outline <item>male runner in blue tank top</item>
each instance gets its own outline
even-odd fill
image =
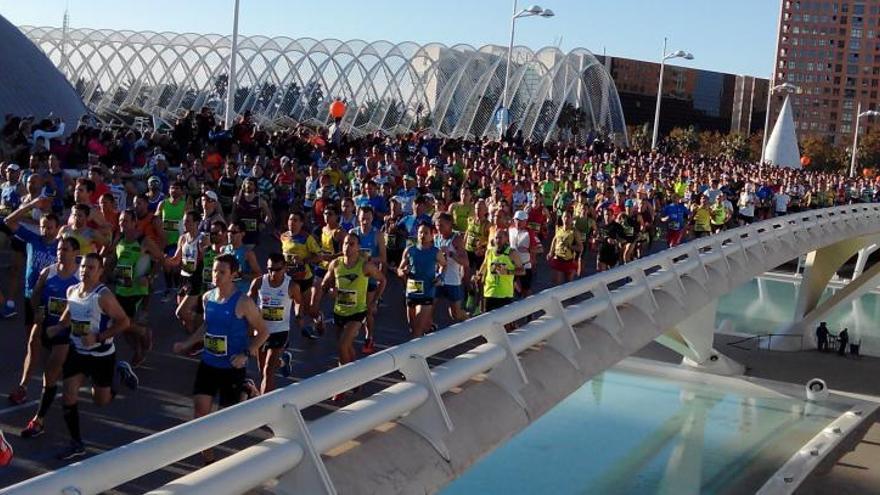
[[[219,397],[219,406],[223,408],[239,402],[244,385],[248,360],[257,356],[261,347],[269,336],[268,330],[256,305],[245,293],[238,289],[234,279],[239,272],[239,262],[233,254],[223,254],[216,258],[213,265],[212,280],[215,288],[204,294],[203,301],[205,321],[201,328],[185,341],[174,343],[173,352],[180,354],[186,352],[199,341],[203,341],[204,346],[193,389],[194,418],[198,418],[211,412],[215,395]],[[208,464],[215,460],[212,450],[202,452],[203,461]]]

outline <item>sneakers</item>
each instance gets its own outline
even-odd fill
[[[375,338],[369,338],[364,340],[365,341],[362,347],[362,353],[366,355],[371,354],[375,352]]]
[[[317,340],[320,336],[314,331],[313,327],[309,326],[304,326],[301,331],[301,335],[311,340]]]
[[[25,439],[34,438],[43,434],[44,432],[44,428],[43,423],[32,418],[28,423],[25,429],[20,433],[20,437]]]
[[[317,317],[314,319],[315,325],[315,329],[318,335],[323,335],[325,331],[325,323],[324,319],[323,314],[319,312]]]
[[[21,386],[17,386],[8,396],[8,402],[13,405],[19,405],[24,403],[27,399],[27,392],[26,388]]]
[[[3,305],[0,309],[0,317],[7,319],[15,317],[18,313],[15,306],[11,301],[7,301],[7,303]]]
[[[116,370],[119,375],[121,382],[128,388],[133,391],[138,389],[139,383],[139,379],[128,362],[124,361],[119,361],[116,365]]]
[[[56,457],[59,460],[66,461],[73,460],[86,455],[85,447],[83,443],[75,441],[71,441],[68,447],[61,451]]]
[[[12,446],[6,441],[4,436],[0,433],[0,467],[8,466],[12,460],[14,453]]]
[[[281,359],[281,363],[280,372],[283,377],[287,378],[291,376],[292,372],[293,358],[293,354],[289,350],[285,350],[282,354]]]

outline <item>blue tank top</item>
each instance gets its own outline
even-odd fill
[[[356,218],[353,214],[353,216],[347,219],[340,216],[340,226],[343,230],[348,231],[352,230],[356,223]]]
[[[436,260],[439,249],[435,246],[425,249],[415,246],[409,249],[408,254],[409,274],[407,278],[406,295],[407,299],[414,299],[433,298],[435,290],[434,281],[436,274],[437,265]]]
[[[379,247],[376,238],[377,229],[371,226],[370,232],[364,233],[361,227],[357,226],[349,232],[356,234],[359,240],[360,251],[367,254],[371,257],[379,257]]]
[[[206,327],[204,339],[204,350],[202,354],[202,363],[217,368],[232,368],[231,360],[233,356],[246,352],[248,345],[248,326],[246,320],[235,315],[235,309],[242,292],[237,290],[224,302],[218,302],[219,292],[216,288],[205,294],[205,315]]]
[[[80,281],[76,270],[68,278],[62,278],[57,270],[57,265],[53,265],[49,267],[49,271],[41,293],[41,299],[40,304],[45,310],[45,317],[43,325],[47,327],[58,323],[63,313],[67,306],[67,292],[69,287],[75,285]]]
[[[250,268],[248,262],[247,264],[246,255],[249,249],[244,245],[243,245],[236,249],[230,244],[223,247],[223,254],[230,254],[234,255],[239,265],[239,276],[235,279],[235,283],[238,289],[246,292],[250,286],[250,280],[241,276],[250,273]]]

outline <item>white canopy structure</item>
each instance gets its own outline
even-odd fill
[[[787,95],[771,134],[767,142],[766,155],[766,161],[778,166],[799,169],[801,168],[800,155],[796,133],[796,129],[790,99]]]
[[[328,123],[328,105],[338,97],[348,102],[342,126],[356,135],[378,131],[403,132],[424,127],[443,137],[497,137],[499,130],[494,121],[501,99],[506,69],[507,47],[488,45],[478,49],[467,45],[393,43],[386,41],[292,39],[287,37],[242,36],[239,41],[235,114],[250,111],[258,122]],[[224,112],[231,42],[230,36],[81,29],[70,29],[65,36],[60,28],[22,26],[21,30],[57,64],[61,65],[87,105],[99,115],[145,114],[170,121],[187,110],[211,107],[220,115]],[[626,144],[626,128],[616,86],[603,65],[587,49],[576,49],[566,54],[552,46],[534,52],[524,47],[514,48],[510,74],[510,120],[514,130],[521,131],[525,139],[540,140],[583,138],[593,133],[609,136],[619,144]]]

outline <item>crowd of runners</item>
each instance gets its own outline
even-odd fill
[[[336,338],[339,365],[376,351],[376,314],[380,301],[397,298],[405,303],[406,330],[414,338],[436,330],[441,322],[456,322],[531,295],[536,271],[547,267],[555,285],[626,263],[659,249],[740,225],[802,209],[876,200],[880,183],[866,178],[848,179],[839,174],[779,168],[715,157],[638,153],[596,138],[588,144],[527,143],[515,135],[501,141],[436,138],[428,132],[350,137],[340,126],[269,131],[243,116],[228,131],[209,110],[183,116],[166,132],[80,123],[65,137],[56,132],[62,122],[8,116],[0,132],[0,251],[9,259],[0,306],[0,316],[10,319],[23,312],[27,350],[19,383],[7,398],[14,405],[27,401],[30,377],[40,371],[44,381],[37,410],[20,435],[23,439],[39,436],[61,380],[61,408],[72,442],[58,457],[71,460],[86,453],[79,426],[78,389],[90,380],[95,407],[112,401],[117,386],[138,387],[137,367],[148,357],[153,342],[147,309],[156,305],[176,316],[183,336],[172,351],[200,357],[193,384],[194,416],[209,414],[216,398],[221,408],[274,389],[277,375],[291,375],[290,335],[305,339]],[[247,377],[248,361],[255,358],[259,376]],[[0,437],[0,464],[12,448]]]

